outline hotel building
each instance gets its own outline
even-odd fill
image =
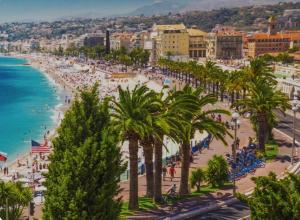
[[[110,48],[113,50],[118,50],[122,48],[123,47],[127,49],[128,50],[130,50],[131,43],[131,39],[133,35],[134,34],[130,33],[125,32],[123,33],[116,33],[112,34],[112,35],[110,39]]]
[[[269,22],[268,27],[268,32],[266,33],[256,33],[252,35],[252,36],[248,38],[248,57],[254,58],[260,55],[266,54],[279,53],[289,51],[287,50],[296,46],[300,46],[300,31],[293,31],[277,32],[277,23],[274,17],[271,17],[268,22]]]
[[[194,59],[205,58],[206,56],[206,45],[205,38],[207,35],[207,33],[195,28],[190,28],[192,29],[187,29],[189,36],[189,57]]]
[[[176,57],[176,59],[188,59],[189,55],[189,33],[187,29],[184,24],[166,25],[156,25],[156,23],[153,27],[153,33],[151,34],[153,41],[153,45],[152,49],[153,55],[152,55],[154,60],[156,60],[160,57]]]
[[[242,59],[243,57],[243,37],[242,33],[236,31],[231,27],[224,27],[217,25],[212,31],[212,32],[208,34],[206,38],[207,48],[207,58],[212,59],[228,60],[231,59]]]

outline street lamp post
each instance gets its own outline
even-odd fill
[[[295,160],[295,149],[296,143],[295,132],[296,128],[295,130],[296,113],[297,112],[299,107],[298,104],[297,94],[295,90],[294,95],[292,102],[293,119],[293,136],[292,151],[291,160],[291,164],[294,164]]]
[[[236,170],[237,167],[236,160],[237,162],[236,157],[237,141],[237,130],[239,115],[237,112],[235,112],[232,114],[232,118],[234,125],[234,142],[232,148],[233,164],[233,195],[237,194],[236,193],[236,180],[235,182]]]

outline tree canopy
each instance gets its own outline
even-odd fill
[[[47,188],[44,212],[44,219],[50,220],[55,219],[105,219],[109,220],[114,219],[118,219],[121,207],[121,203],[118,194],[120,192],[119,183],[121,174],[124,172],[125,168],[122,164],[120,150],[118,146],[119,139],[115,132],[110,129],[110,119],[108,111],[108,100],[101,101],[100,103],[96,85],[93,88],[83,91],[66,114],[58,131],[58,135],[53,142],[54,152],[51,156],[51,163],[49,167],[49,173],[45,184]]]
[[[295,220],[300,219],[300,176],[290,174],[286,177],[282,179],[278,179],[274,173],[270,173],[268,176],[262,177],[253,177],[252,179],[256,185],[253,193],[250,198],[238,193],[238,198],[248,204],[250,208],[251,212],[251,219],[256,220],[264,219],[267,220],[279,220],[286,219]]]

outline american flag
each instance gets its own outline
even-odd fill
[[[44,144],[41,144],[33,140],[31,140],[31,153],[50,153],[50,147],[49,147],[47,142],[46,139]]]

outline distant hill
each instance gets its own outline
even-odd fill
[[[204,11],[216,9],[227,8],[239,7],[257,5],[268,5],[286,2],[300,2],[300,0],[189,0],[185,1],[177,0],[160,0],[153,4],[141,7],[128,14],[129,15],[140,15],[142,14],[146,16],[168,14],[169,12],[176,13],[181,12],[179,13],[190,11],[199,10]]]
[[[267,19],[272,16],[278,17],[282,16],[285,10],[290,9],[300,9],[300,1],[296,3],[280,3],[273,5],[248,6],[229,8],[225,8],[210,10],[209,11],[197,10],[190,11],[183,13],[175,13],[163,15],[149,16],[144,16],[128,17],[122,21],[123,25],[130,27],[134,27],[142,22],[147,27],[152,27],[153,23],[162,24],[166,24],[183,23],[188,26],[192,26],[194,25],[205,31],[210,31],[216,24],[220,24],[234,26],[241,30],[250,31],[262,30],[266,30],[267,24]],[[300,16],[293,20],[299,25],[293,28],[300,29]],[[225,1],[248,1],[246,0],[222,0]],[[220,0],[210,0],[213,1],[222,1]],[[269,2],[270,0],[266,0]]]

